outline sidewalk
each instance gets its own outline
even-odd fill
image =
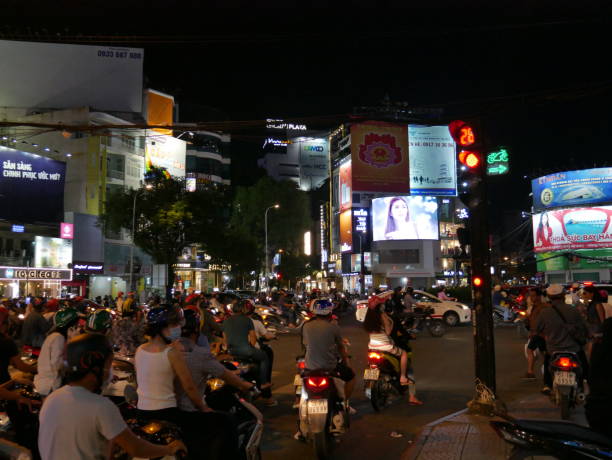
[[[402,455],[401,460],[483,460],[506,459],[511,450],[511,446],[498,437],[489,425],[490,421],[499,419],[483,416],[469,414],[466,409],[435,421],[425,426],[415,440],[413,445]],[[550,401],[548,397],[541,394],[534,394],[508,404],[508,413],[516,418],[553,419],[560,419],[560,411]],[[572,421],[586,425],[583,408],[579,407],[572,415]]]

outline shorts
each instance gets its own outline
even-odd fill
[[[355,378],[355,374],[351,367],[347,366],[344,362],[339,362],[336,368],[336,373],[338,374],[338,378],[345,382],[349,382]]]
[[[527,346],[528,349],[533,350],[539,349],[542,352],[546,352],[546,343],[544,338],[538,335],[534,336],[532,336],[529,340]]]

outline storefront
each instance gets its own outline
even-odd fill
[[[60,297],[62,294],[62,283],[72,281],[73,275],[73,271],[69,269],[36,268],[28,267],[0,267],[0,295],[3,297],[15,298],[21,296],[34,295],[48,297]]]
[[[213,292],[215,288],[220,289],[224,284],[223,273],[226,272],[225,267],[199,262],[187,262],[185,263],[179,263],[175,264],[175,279],[174,290],[183,292],[193,287],[196,291],[207,292]]]

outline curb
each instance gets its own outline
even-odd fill
[[[413,442],[402,454],[400,458],[402,460],[413,460],[418,457],[428,438],[434,427],[439,424],[446,422],[455,417],[465,413],[469,410],[466,408],[435,420],[425,425],[417,434]]]

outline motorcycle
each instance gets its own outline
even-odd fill
[[[263,433],[263,416],[259,410],[249,401],[258,394],[258,390],[251,391],[246,398],[240,396],[237,389],[227,384],[222,380],[217,378],[209,378],[207,382],[205,394],[205,400],[208,406],[215,410],[230,413],[236,421],[238,432],[239,451],[245,460],[261,460],[261,455],[260,446]],[[240,371],[232,362],[222,362],[229,371]]]
[[[347,402],[344,397],[344,382],[325,371],[317,370],[305,370],[302,374],[303,383],[299,408],[299,428],[298,437],[305,440],[312,442],[316,458],[321,459],[330,458],[335,438],[341,436],[349,427],[349,415]]]
[[[446,332],[446,323],[441,319],[433,318],[435,311],[432,307],[426,306],[422,307],[420,306],[414,308],[414,313],[411,315],[404,315],[401,320],[402,326],[410,332],[412,333],[417,332],[421,332],[426,328],[432,337],[442,337]],[[413,319],[412,326],[408,323]]]
[[[0,417],[0,436],[5,439],[15,442],[33,451],[37,448],[37,439],[39,427],[39,420],[38,415],[40,410],[40,406],[32,406],[31,411],[26,408],[8,404],[6,401],[2,401],[2,414]],[[33,401],[42,402],[42,396],[34,390],[33,385],[25,383],[14,382],[10,386],[9,390],[19,392],[23,398]]]
[[[580,361],[575,353],[571,352],[553,352],[551,356],[549,366],[550,372],[553,377],[553,386],[551,396],[552,399],[561,410],[561,418],[566,421],[569,418],[570,410],[585,401],[585,396],[582,385],[583,377],[583,370]]]
[[[296,357],[296,366],[297,370],[294,379],[294,393],[296,397],[293,407],[294,409],[298,409],[301,395],[302,391],[302,377],[301,375],[305,368],[305,357],[302,355]]]
[[[392,395],[403,395],[408,387],[400,384],[400,361],[398,357],[389,353],[376,350],[369,350],[368,355],[368,366],[364,372],[364,377],[365,395],[371,402],[373,409],[378,412],[383,409],[387,404]]]
[[[103,395],[109,397],[114,400],[116,398],[122,399],[125,395],[125,387],[128,385],[136,386],[136,372],[133,357],[114,354],[112,365],[112,370],[114,378],[110,384],[104,388]]]
[[[179,427],[172,423],[167,421],[157,420],[149,420],[134,416],[134,417],[126,419],[126,423],[135,435],[151,443],[161,445],[167,445],[176,440],[181,440],[182,436]],[[110,457],[114,460],[145,460],[132,457],[121,449],[117,449]],[[176,455],[168,456],[163,457],[163,460],[168,460],[184,458],[185,454],[180,452]]]
[[[505,417],[507,421],[491,421],[490,423],[497,435],[513,447],[508,460],[524,460],[541,456],[547,458],[553,457],[562,460],[591,459],[612,459],[612,439],[591,430],[586,427],[565,421],[531,420],[517,420],[510,417]]]

